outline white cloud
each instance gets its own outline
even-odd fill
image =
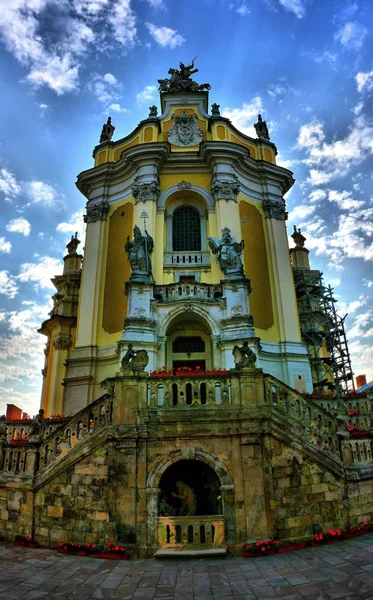
[[[247,5],[245,4],[243,4],[237,8],[235,12],[242,16],[245,16],[251,13],[251,12]]]
[[[346,136],[342,139],[327,143],[323,124],[316,119],[300,128],[298,139],[298,145],[306,150],[307,157],[303,162],[310,167],[310,176],[307,181],[312,185],[324,184],[338,177],[347,175],[348,171],[352,166],[360,164],[367,157],[373,153],[373,122],[369,120],[363,115],[358,115],[354,120]]]
[[[27,182],[26,187],[27,193],[32,203],[37,204],[42,204],[49,207],[56,206],[60,201],[60,197],[56,190],[49,184],[41,181],[32,181],[28,183]]]
[[[151,23],[146,23],[146,27],[148,28],[149,32],[152,37],[160,46],[174,48],[180,45],[186,41],[181,35],[177,34],[177,30],[173,30],[167,27],[157,27]]]
[[[315,202],[316,203],[326,198],[326,191],[322,189],[315,189],[309,194],[308,198],[311,202]]]
[[[88,87],[94,94],[99,102],[100,102],[104,105],[106,110],[108,110],[109,106],[113,105],[113,100],[117,100],[120,96],[121,84],[119,84],[117,80],[111,73],[107,73],[102,76],[96,73],[94,73]],[[120,106],[118,103],[116,106]]]
[[[62,222],[57,225],[56,230],[58,233],[73,234],[78,233],[78,237],[81,242],[80,249],[84,248],[86,229],[86,227],[83,219],[85,211],[82,209],[73,214],[68,222]]]
[[[0,171],[0,191],[4,193],[8,198],[6,199],[11,199],[15,198],[19,195],[21,191],[21,187],[17,181],[13,173],[9,171],[5,168],[1,168]]]
[[[156,86],[150,85],[145,87],[142,91],[137,94],[136,97],[137,102],[141,104],[142,103],[149,102],[153,100],[156,92],[157,90]]]
[[[372,70],[368,72],[358,72],[355,78],[357,85],[358,92],[362,93],[363,92],[369,92],[373,91],[373,70]]]
[[[362,280],[363,284],[364,285],[369,288],[372,287],[373,287],[373,280],[364,279]]]
[[[113,29],[115,39],[124,46],[129,49],[133,48],[136,42],[137,29],[136,28],[136,17],[131,7],[131,0],[116,0],[112,5],[108,18],[108,21],[111,25]]]
[[[334,202],[338,204],[339,208],[343,210],[349,210],[358,208],[362,207],[365,203],[364,201],[355,200],[351,198],[352,192],[344,190],[345,191],[329,190],[329,196],[328,198],[330,202]]]
[[[341,45],[347,49],[356,51],[360,50],[363,44],[368,31],[364,26],[356,22],[348,22],[343,25],[335,35],[335,39],[340,40]]]
[[[113,40],[128,48],[132,48],[136,40],[136,18],[130,4],[130,0],[73,0],[57,2],[56,0],[8,0],[2,3],[0,14],[0,34],[8,51],[12,53],[21,65],[27,69],[27,80],[35,87],[46,85],[59,95],[76,90],[79,86],[79,71],[82,60],[86,59],[87,53],[108,37],[112,45]],[[43,24],[52,18],[60,26],[54,30],[53,36],[43,33]]]
[[[25,219],[21,217],[21,218],[11,220],[6,226],[6,230],[10,232],[17,232],[22,234],[26,237],[30,234],[31,228],[31,226],[29,222]]]
[[[129,112],[129,109],[127,109],[123,107],[118,103],[112,103],[108,108],[109,111],[111,111],[119,113],[124,113]]]
[[[0,271],[0,293],[7,296],[12,299],[15,297],[18,292],[18,289],[15,278],[9,274],[9,272],[5,270]]]
[[[305,16],[306,12],[304,4],[302,0],[279,0],[280,3],[287,11],[292,12],[299,18],[303,18]]]
[[[256,133],[253,125],[254,121],[256,122],[258,114],[263,112],[261,97],[255,96],[250,103],[244,103],[241,108],[235,108],[231,109],[227,106],[222,112],[222,116],[230,119],[235,127],[250,137],[256,138]]]
[[[10,242],[6,241],[7,240],[3,237],[0,237],[0,254],[8,254],[11,252],[12,246]]]
[[[155,9],[161,8],[165,8],[163,2],[163,0],[147,0],[147,1],[152,8],[157,8]]]
[[[55,289],[50,279],[55,276],[62,273],[62,264],[61,260],[53,258],[47,256],[39,257],[38,263],[24,263],[20,265],[20,272],[17,278],[23,282],[35,282],[34,288],[37,292],[40,288],[45,289]]]
[[[48,317],[49,303],[39,305],[31,301],[22,303],[19,309],[11,311],[3,311],[0,315],[2,322],[2,332],[0,336],[0,358],[1,362],[0,381],[4,383],[0,388],[0,398],[6,398],[8,403],[14,401],[27,412],[36,412],[40,401],[40,392],[42,380],[40,372],[44,362],[43,349],[46,342],[46,337],[38,334],[37,330],[43,321]],[[27,394],[23,394],[23,388],[27,389]]]
[[[290,221],[288,222],[297,221],[300,219],[304,219],[304,218],[309,216],[310,215],[314,212],[316,207],[314,205],[308,206],[310,205],[300,205],[296,207],[289,213],[288,220]]]

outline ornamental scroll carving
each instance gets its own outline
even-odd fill
[[[262,204],[266,219],[267,218],[273,218],[277,220],[287,220],[288,214],[286,211],[286,206],[285,201],[277,202],[267,199],[265,199]]]
[[[70,348],[71,342],[71,337],[69,336],[64,336],[58,335],[54,341],[53,340],[53,345],[56,351],[57,350],[67,350]]]
[[[211,193],[215,202],[218,199],[232,200],[237,202],[237,196],[240,191],[240,186],[238,180],[238,178],[235,174],[232,181],[224,181],[219,179],[215,177],[212,182],[211,189]]]
[[[190,190],[192,187],[192,183],[184,180],[177,184],[178,189],[183,190]]]
[[[87,205],[86,209],[87,211],[86,215],[84,215],[84,222],[86,223],[95,222],[101,220],[106,220],[106,217],[109,210],[109,203],[103,200],[101,203],[93,205]]]
[[[135,203],[149,201],[153,201],[157,202],[160,194],[160,188],[159,183],[155,180],[151,182],[138,183],[135,178],[135,181],[132,187],[132,194],[135,199]]]

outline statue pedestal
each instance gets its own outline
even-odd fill
[[[135,281],[132,276],[126,285],[126,293],[128,297],[128,314],[124,322],[124,330],[119,344],[120,354],[120,361],[126,353],[127,345],[131,342],[136,350],[144,349],[148,352],[150,361],[149,367],[153,368],[157,345],[156,328],[156,322],[152,311],[151,304],[153,297],[153,283],[148,280],[143,282]]]

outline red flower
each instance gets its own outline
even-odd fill
[[[262,552],[265,552],[265,548],[263,546],[261,549]]]

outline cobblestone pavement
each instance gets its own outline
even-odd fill
[[[107,598],[124,599],[203,600],[207,599],[266,600],[277,598],[284,600],[312,600],[335,599],[353,600],[363,598],[373,599],[373,534],[360,537],[331,545],[284,554],[253,559],[243,559],[239,557],[219,559],[117,561],[61,555],[53,551],[43,549],[33,550],[16,547],[10,544],[0,544],[0,599],[51,600],[79,600]]]

